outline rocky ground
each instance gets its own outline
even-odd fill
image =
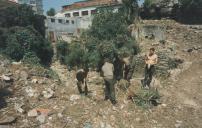
[[[93,71],[90,72],[88,76],[88,83],[90,92],[87,97],[79,95],[76,87],[75,72],[73,71],[68,71],[66,67],[61,65],[57,62],[54,62],[51,67],[52,71],[41,67],[35,67],[26,65],[19,63],[12,63],[0,56],[0,74],[1,78],[0,85],[2,89],[0,93],[1,97],[0,102],[0,127],[23,128],[81,128],[201,128],[202,126],[201,119],[202,121],[202,85],[202,33],[201,26],[194,26],[182,25],[174,21],[166,20],[160,21],[144,21],[144,24],[150,24],[166,26],[166,39],[163,44],[157,41],[149,39],[142,39],[140,44],[143,56],[150,46],[157,47],[157,53],[167,53],[166,56],[184,61],[170,71],[164,63],[161,63],[167,59],[158,60],[161,62],[157,67],[164,67],[158,69],[166,69],[169,76],[167,77],[156,77],[152,84],[156,88],[157,88],[161,96],[160,103],[158,106],[147,109],[138,106],[130,100],[127,100],[128,92],[120,89],[116,86],[116,94],[118,102],[117,106],[112,106],[110,102],[103,100],[103,81],[99,74]],[[140,71],[136,72],[132,80],[130,89],[135,93],[140,90],[140,80],[142,77],[142,67]]]

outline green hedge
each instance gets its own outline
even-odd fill
[[[14,28],[10,28],[8,33],[8,37],[7,37],[5,46],[4,53],[9,56],[13,59],[17,61],[21,60],[27,53],[31,52],[35,54],[40,60],[40,63],[45,65],[49,65],[51,62],[51,61],[53,54],[53,49],[50,42],[49,42],[42,37],[40,33],[36,31],[33,27],[12,27]]]

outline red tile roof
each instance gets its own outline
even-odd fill
[[[7,0],[10,2],[17,3],[17,0]]]
[[[113,5],[120,4],[116,1],[118,0],[88,0],[90,1],[86,1],[76,2],[70,5],[68,5],[62,6],[62,11],[67,11],[75,9],[83,8],[87,7],[98,6],[111,5]]]

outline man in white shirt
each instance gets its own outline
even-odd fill
[[[149,88],[150,86],[150,84],[152,80],[153,74],[154,76],[155,69],[155,65],[156,65],[158,60],[158,56],[155,54],[155,50],[154,48],[150,48],[150,50],[149,54],[145,55],[145,64],[146,62],[145,71],[145,76],[144,80],[141,81],[143,85],[143,87]]]
[[[117,102],[115,98],[115,89],[114,84],[115,86],[114,73],[114,66],[110,61],[109,59],[105,59],[105,62],[103,66],[102,67],[102,75],[104,79],[105,83],[105,100],[106,100],[110,99],[111,103],[115,105]]]

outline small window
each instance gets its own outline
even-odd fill
[[[53,24],[55,21],[55,19],[52,18],[51,21]]]
[[[72,14],[69,13],[65,14],[65,17],[71,17],[71,15]]]
[[[73,19],[72,21],[71,21],[73,25],[75,23]]]
[[[82,11],[82,16],[84,16],[88,15],[88,11]]]
[[[91,14],[93,15],[97,13],[97,10],[91,10]]]
[[[77,17],[78,15],[79,17],[79,12],[73,12],[73,16]]]
[[[62,23],[62,19],[58,19],[58,23]]]
[[[66,20],[66,23],[69,24],[69,20]]]

